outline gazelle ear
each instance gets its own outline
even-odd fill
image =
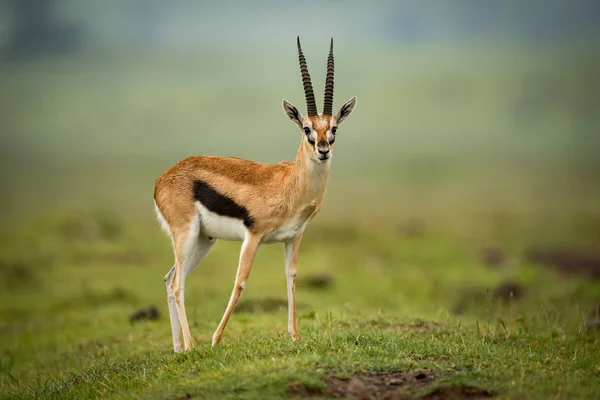
[[[339,111],[335,116],[337,124],[339,124],[351,114],[356,104],[356,96],[354,96],[342,106]]]
[[[286,114],[290,120],[291,120],[298,125],[301,130],[303,127],[302,122],[303,116],[295,106],[288,102],[284,99],[283,102],[283,107]]]

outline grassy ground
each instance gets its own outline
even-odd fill
[[[302,341],[293,343],[287,334],[283,248],[274,244],[260,249],[244,295],[218,348],[210,348],[210,338],[226,306],[235,274],[239,243],[221,242],[187,280],[186,303],[191,329],[199,347],[184,355],[173,355],[163,277],[173,263],[169,242],[153,219],[151,193],[154,178],[181,157],[193,154],[233,155],[271,162],[293,157],[300,137],[280,110],[281,96],[302,105],[294,54],[265,66],[263,56],[232,62],[222,55],[191,59],[90,57],[74,61],[2,66],[0,140],[0,398],[288,398],[293,396],[379,398],[455,398],[467,395],[504,398],[595,398],[600,390],[600,336],[593,324],[600,300],[597,247],[600,240],[600,188],[597,177],[600,144],[593,132],[598,123],[597,56],[534,49],[518,52],[454,49],[362,50],[363,57],[339,51],[338,103],[356,93],[360,99],[354,116],[340,132],[324,212],[307,228],[300,253],[298,300]],[[129,322],[131,314],[155,305],[160,319]],[[238,74],[238,63],[248,68],[247,74]]]
[[[495,256],[481,256],[482,243],[458,239],[417,221],[371,229],[350,224],[317,224],[307,230],[301,254],[298,296],[302,341],[293,343],[286,333],[285,284],[281,246],[265,246],[260,251],[242,302],[227,328],[222,345],[212,350],[209,341],[227,302],[235,271],[238,243],[219,242],[207,260],[189,277],[186,297],[191,329],[199,347],[184,355],[173,354],[162,277],[172,263],[168,241],[152,222],[131,224],[113,214],[95,213],[74,216],[47,216],[2,233],[1,343],[2,359],[0,379],[1,397],[110,398],[286,398],[291,395],[332,396],[336,393],[379,393],[380,387],[357,383],[348,390],[343,381],[359,371],[386,373],[401,371],[407,375],[387,388],[394,388],[418,397],[439,388],[473,386],[505,398],[593,398],[600,388],[600,350],[598,333],[584,327],[600,297],[600,285],[583,277],[566,278],[547,268],[533,266],[526,256],[527,241],[498,243]],[[162,317],[157,321],[128,322],[129,314],[149,305],[157,305]],[[324,285],[310,284],[310,276],[321,276]]]

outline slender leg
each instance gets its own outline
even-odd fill
[[[213,347],[218,345],[220,341],[226,325],[245,287],[252,265],[256,253],[261,240],[260,237],[249,234],[247,234],[241,248],[239,263],[234,286],[228,305],[220,323],[212,338],[212,345]]]
[[[185,281],[187,277],[200,262],[207,256],[216,240],[210,240],[207,238],[201,236],[197,238],[197,244],[190,246],[188,255],[186,254],[187,257],[182,265],[183,273],[180,284],[179,299],[176,298],[185,347],[185,350],[189,350],[195,345],[191,335],[187,319],[185,307]]]
[[[297,329],[296,310],[295,289],[298,253],[302,236],[301,234],[299,237],[292,241],[284,244],[284,248],[286,265],[287,289],[288,305],[288,332],[292,337],[294,341],[301,339]]]
[[[202,236],[198,236],[198,229],[193,225],[188,234],[187,241],[183,246],[182,251],[175,251],[180,254],[176,259],[176,264],[165,277],[165,281],[167,289],[169,310],[172,330],[173,344],[175,352],[180,352],[191,349],[194,344],[190,332],[186,314],[184,302],[185,294],[185,279],[189,274],[209,253],[215,241]]]
[[[169,272],[165,275],[164,280],[166,286],[167,292],[167,297],[170,320],[172,330],[173,346],[175,352],[183,352],[184,349],[182,332],[178,314],[176,302],[174,293],[171,287],[175,274],[176,266],[173,266]]]

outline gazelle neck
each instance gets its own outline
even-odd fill
[[[302,139],[294,164],[294,171],[292,181],[295,193],[294,200],[299,203],[316,201],[318,204],[324,196],[326,190],[330,169],[331,160],[324,163],[318,162],[310,157],[306,150]]]

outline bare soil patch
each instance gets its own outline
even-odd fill
[[[190,399],[194,397],[191,393],[186,393],[184,394],[179,395],[175,395],[171,398],[174,400],[181,400]]]
[[[530,262],[534,264],[554,269],[565,275],[569,275],[580,274],[595,279],[600,279],[600,253],[588,251],[569,249],[552,249],[532,248],[526,254],[526,259]]]
[[[421,399],[438,400],[451,400],[474,399],[490,398],[495,397],[494,393],[486,390],[471,386],[463,385],[458,385],[454,386],[448,386],[436,388],[436,389],[424,396],[420,397]]]
[[[401,392],[408,388],[416,388],[421,387],[436,378],[432,371],[424,371],[415,373],[395,372],[377,373],[373,372],[359,373],[348,379],[342,379],[334,377],[328,378],[327,382],[332,396],[338,398],[354,397],[360,399],[394,398],[388,395],[397,392]]]
[[[419,399],[442,400],[479,399],[495,397],[495,393],[487,390],[465,385],[453,385],[437,387],[423,395],[419,396],[410,395],[409,392],[415,389],[423,389],[440,376],[430,369],[418,372],[403,372],[399,371],[387,372],[359,372],[350,377],[341,377],[334,375],[329,375],[326,379],[327,389],[305,385],[297,381],[291,383],[287,390],[290,395],[301,397],[319,397],[324,396],[336,398],[350,398],[362,400],[404,400]]]
[[[452,386],[438,387],[424,395],[417,397],[410,395],[408,391],[424,388],[440,376],[431,370],[425,370],[416,372],[403,372],[399,371],[387,372],[359,372],[350,377],[341,377],[334,375],[329,375],[326,379],[327,388],[308,386],[296,381],[288,387],[288,394],[303,397],[315,397],[324,396],[336,398],[351,398],[363,400],[390,400],[395,399],[399,400],[418,399],[473,399],[491,397],[495,396],[492,392],[469,386]]]

